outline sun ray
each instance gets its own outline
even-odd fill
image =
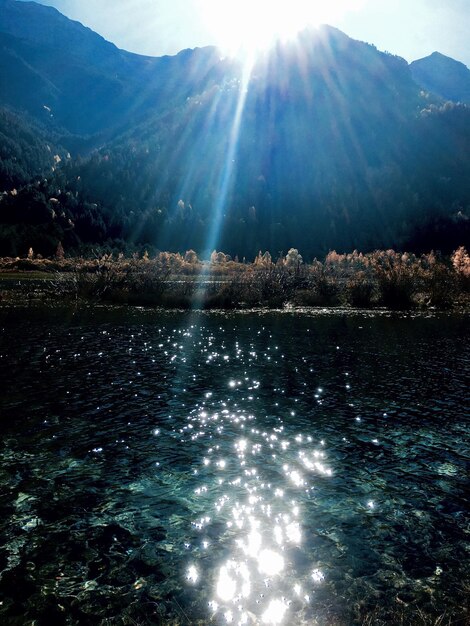
[[[219,182],[218,189],[217,198],[212,215],[211,222],[211,226],[205,249],[210,252],[215,246],[219,238],[220,230],[222,224],[224,211],[228,200],[233,179],[243,114],[248,93],[248,87],[251,77],[253,65],[252,61],[247,60],[244,65],[242,78],[240,82],[235,112],[233,118],[230,129],[228,149],[226,155]]]

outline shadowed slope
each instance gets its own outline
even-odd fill
[[[414,80],[426,90],[435,94],[446,100],[470,104],[470,70],[462,63],[437,52],[435,52],[429,56],[411,63],[410,67]]]

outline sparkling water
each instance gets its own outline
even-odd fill
[[[394,315],[386,313],[166,313],[133,309],[94,308],[79,312],[67,309],[7,310],[0,312],[1,458],[0,471],[0,620],[2,624],[268,624],[303,625],[398,624],[465,623],[469,593],[468,402],[468,317],[461,315]]]

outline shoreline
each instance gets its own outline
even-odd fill
[[[145,292],[129,293],[123,290],[100,294],[93,293],[85,294],[77,293],[75,286],[71,288],[59,282],[68,280],[66,276],[27,276],[20,274],[7,277],[0,271],[0,310],[8,308],[63,307],[87,308],[92,307],[132,308],[158,311],[179,312],[215,312],[231,313],[336,314],[373,314],[377,315],[398,314],[425,314],[452,313],[465,315],[470,313],[470,297],[464,293],[457,302],[443,306],[434,306],[423,303],[406,306],[385,306],[380,303],[367,306],[356,306],[351,304],[338,302],[320,302],[313,304],[304,301],[305,294],[300,293],[300,301],[294,296],[293,300],[254,303],[236,302],[229,300],[224,293],[213,293],[214,290],[199,289],[193,294],[175,294],[175,288],[169,290],[174,294],[150,294]],[[177,291],[193,290],[195,282],[178,281]],[[231,289],[231,283],[227,282],[216,285]]]
[[[429,307],[392,308],[383,306],[363,307],[356,307],[349,305],[320,305],[316,306],[296,305],[288,302],[282,306],[259,305],[254,306],[204,307],[190,306],[167,306],[159,304],[155,304],[132,302],[115,302],[104,299],[100,300],[84,298],[63,297],[59,294],[44,291],[40,293],[23,289],[2,290],[2,277],[0,273],[0,312],[11,310],[69,310],[73,309],[79,312],[90,310],[132,310],[153,313],[219,314],[248,315],[252,314],[261,315],[298,315],[321,316],[328,315],[394,317],[422,316],[427,317],[454,315],[463,316],[470,315],[470,302],[445,308]]]
[[[50,302],[140,306],[170,310],[251,310],[255,309],[280,310],[322,309],[420,311],[470,311],[470,256],[462,247],[449,259],[432,253],[420,256],[388,250],[364,255],[356,252],[344,255],[331,252],[323,263],[316,260],[306,265],[299,255],[295,263],[285,257],[275,262],[261,253],[253,263],[243,263],[226,260],[219,262],[185,261],[181,255],[163,252],[154,259],[146,257],[129,259],[106,256],[99,259],[64,258],[58,259],[0,259],[0,305]]]

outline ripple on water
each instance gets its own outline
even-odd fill
[[[455,620],[465,617],[466,538],[468,502],[465,479],[468,461],[465,375],[469,352],[463,317],[429,318],[378,315],[264,315],[155,314],[120,311],[96,313],[80,318],[16,316],[2,321],[0,376],[5,393],[1,397],[2,428],[0,526],[5,539],[0,555],[1,615],[8,621],[20,614],[28,620],[60,620],[63,610],[77,623],[113,620],[196,622],[210,617],[219,624],[348,624],[374,618],[386,623],[416,623],[417,610],[435,620],[443,613]]]

